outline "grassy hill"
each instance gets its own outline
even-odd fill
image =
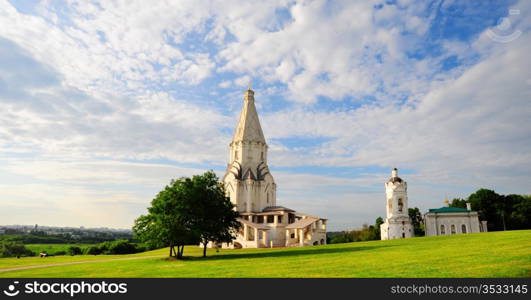
[[[131,255],[74,256],[61,256],[45,258],[8,258],[0,259],[0,277],[531,277],[531,230],[484,233],[435,237],[427,237],[388,241],[375,241],[296,248],[223,250],[218,253],[209,248],[208,259],[201,258],[201,249],[196,246],[187,246],[185,251],[186,260],[167,259],[168,249],[163,249]],[[6,270],[20,267],[31,268],[22,270]],[[52,266],[61,263],[69,264]]]

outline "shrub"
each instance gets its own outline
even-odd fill
[[[101,252],[101,254],[108,254],[111,243],[110,241],[105,241],[107,242],[100,243],[98,246]]]
[[[97,246],[91,246],[87,248],[86,249],[85,253],[89,255],[98,255],[102,253],[103,252],[101,248]]]
[[[59,250],[61,251],[56,251],[56,252],[52,254],[55,256],[59,256],[68,254],[67,253],[67,252],[63,250]]]
[[[108,254],[128,254],[137,253],[138,251],[136,245],[126,240],[118,240],[111,243],[108,250]]]
[[[148,247],[142,244],[136,244],[136,251],[137,253],[141,252],[145,252],[149,249],[146,248]]]
[[[67,251],[69,255],[78,255],[82,254],[82,251],[80,247],[74,246],[70,246]]]
[[[35,253],[25,247],[23,244],[14,242],[6,241],[1,241],[0,244],[0,257],[5,257],[26,256],[33,256],[36,254]]]

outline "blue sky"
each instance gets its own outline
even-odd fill
[[[527,53],[531,43],[528,1],[268,1],[264,4],[245,1],[174,1],[170,3],[138,1],[119,2],[113,1],[0,1],[0,205],[0,224],[26,224],[129,227],[159,190],[173,178],[188,176],[213,169],[221,176],[227,163],[228,147],[241,108],[243,92],[251,81],[262,126],[269,145],[269,163],[278,187],[278,204],[330,219],[330,230],[354,229],[385,214],[384,183],[395,166],[409,185],[409,206],[423,209],[442,206],[444,198],[463,197],[484,186],[502,193],[530,193],[531,131],[527,125],[531,116],[531,64]]]

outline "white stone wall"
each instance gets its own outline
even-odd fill
[[[381,234],[381,239],[383,240],[403,238],[409,238],[414,236],[413,227],[409,218],[410,217],[396,217],[391,219],[387,219],[385,223],[380,226]]]
[[[265,208],[271,206],[276,206],[276,185],[271,175],[269,174],[265,176],[264,180],[258,181],[248,179],[246,180],[242,180],[236,179],[232,173],[230,173],[225,176],[224,182],[226,191],[232,202],[237,208],[238,212],[260,212]]]
[[[387,204],[387,218],[400,217],[408,217],[408,206],[407,187],[407,183],[404,181],[400,182],[388,182],[385,184]]]
[[[480,224],[477,212],[461,212],[457,213],[427,213],[424,219],[426,230],[426,236],[432,236],[452,234],[452,226],[453,225],[455,229],[455,234],[469,233],[473,233],[480,232]],[[441,225],[444,226],[444,234],[442,231]],[[466,232],[463,232],[463,226],[466,228]]]

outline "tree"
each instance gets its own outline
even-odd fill
[[[509,195],[506,197],[517,196],[520,201],[513,201],[515,202],[511,209],[513,209],[510,216],[511,229],[527,229],[531,228],[531,195]]]
[[[82,251],[80,247],[76,246],[71,246],[67,249],[67,253],[72,256],[77,255],[83,254],[82,253]]]
[[[190,227],[190,217],[187,209],[189,194],[185,187],[187,179],[183,177],[177,180],[172,180],[169,186],[167,186],[153,199],[146,215],[142,215],[136,219],[133,228],[136,237],[146,244],[151,248],[169,247],[169,257],[182,258],[185,245],[198,243],[198,239],[197,235]],[[174,248],[177,247],[177,252]]]
[[[470,201],[472,210],[480,212],[481,219],[486,219],[488,222],[488,227],[489,231],[503,230],[505,221],[505,212],[506,206],[504,197],[498,194],[492,190],[484,189],[483,188],[478,190],[467,198],[469,203]]]
[[[416,208],[409,208],[408,210],[408,214],[412,222],[413,227],[415,236],[424,236],[425,232],[424,228],[423,219],[422,215],[419,209],[420,208],[414,207]]]
[[[206,248],[209,242],[215,243],[230,242],[235,238],[234,233],[239,229],[240,223],[236,220],[239,215],[225,193],[224,187],[212,170],[200,175],[196,175],[191,178],[183,177],[177,180],[172,180],[171,184],[158,194],[156,198],[152,200],[151,205],[148,209],[148,214],[140,216],[135,222],[133,229],[137,238],[152,248],[169,246],[170,250],[169,255],[182,258],[185,245],[202,243],[204,247],[203,256],[206,257]]]
[[[451,207],[462,208],[466,208],[466,205],[467,201],[463,199],[458,198],[454,198],[450,203],[449,206]]]
[[[487,220],[488,227],[489,231],[523,229],[527,229],[531,228],[531,196],[527,195],[518,195],[514,194],[504,195],[498,195],[495,191],[481,188],[469,196],[468,200],[471,204],[472,209],[479,212],[480,218],[482,220]]]
[[[206,257],[206,251],[207,247],[210,242],[215,243],[231,242],[235,238],[235,234],[242,224],[236,219],[240,216],[227,196],[226,198],[224,187],[213,171],[209,171],[201,175],[197,175],[185,181],[188,194],[186,206],[190,220],[192,231],[198,234],[203,248],[203,257]]]
[[[375,230],[375,239],[377,240],[381,239],[381,232],[380,225],[384,223],[384,221],[382,217],[378,217],[375,221],[374,232]]]
[[[26,248],[23,244],[9,241],[0,241],[0,257],[13,257],[18,256],[16,257],[25,256],[34,256],[35,254],[30,250]]]

